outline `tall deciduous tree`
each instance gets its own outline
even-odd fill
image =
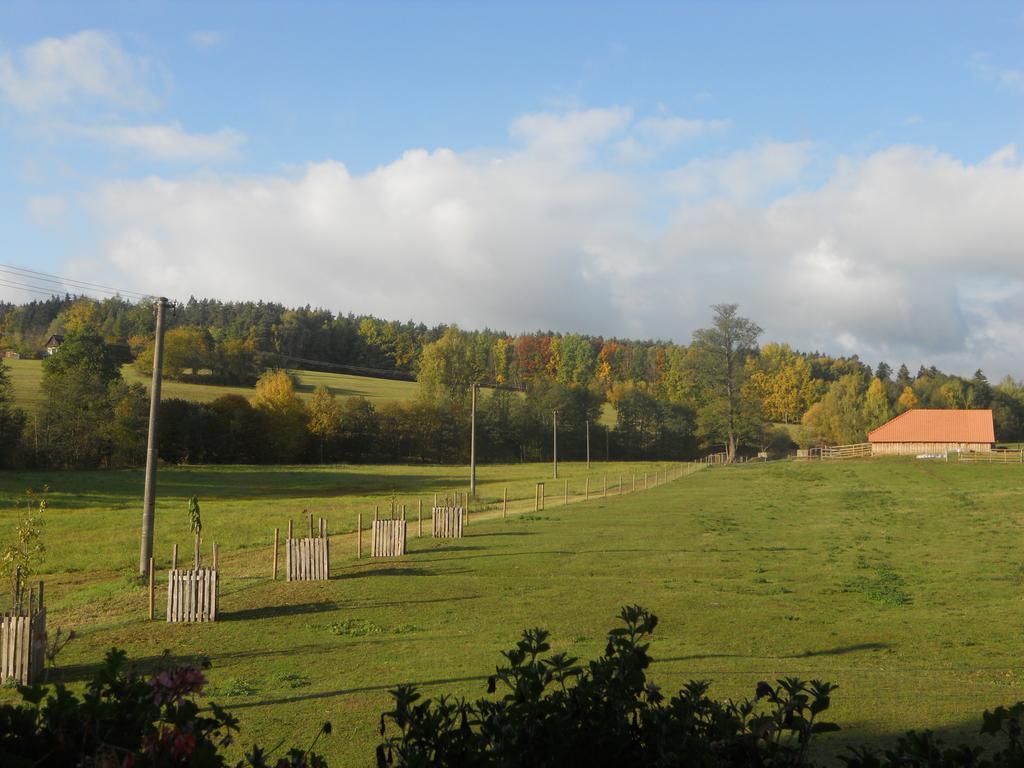
[[[750,369],[748,386],[753,394],[760,399],[766,419],[787,424],[797,422],[801,416],[820,395],[819,384],[811,376],[811,365],[804,357],[794,352],[787,344],[769,343],[762,348],[759,355],[748,359]]]
[[[912,386],[905,386],[897,401],[897,409],[900,413],[918,407],[919,401]]]
[[[701,391],[701,404],[698,414],[698,427],[707,439],[724,441],[729,461],[734,459],[739,441],[763,430],[763,420],[756,397],[744,396],[743,389],[747,376],[746,359],[757,352],[757,340],[762,330],[757,324],[738,315],[736,303],[713,305],[714,315],[712,327],[695,331],[693,335],[695,351],[694,360],[697,367],[697,381]]]
[[[112,414],[110,384],[120,379],[120,369],[115,357],[98,333],[85,325],[68,332],[59,350],[43,362],[42,389],[44,398],[40,413],[40,429],[50,462],[65,467],[94,467],[108,456],[107,429]]]
[[[881,378],[874,378],[868,388],[865,398],[863,413],[867,430],[872,430],[888,421],[891,417],[891,412],[885,386]]]
[[[435,404],[465,406],[469,394],[471,384],[481,382],[482,372],[476,364],[472,350],[465,337],[457,327],[449,326],[439,340],[426,345],[423,349],[420,359],[417,380],[420,386],[420,396],[426,402]]]
[[[341,405],[332,391],[322,385],[317,387],[309,404],[309,431],[320,441],[320,460],[323,465],[325,458],[325,446],[327,441],[337,436],[341,429]]]
[[[14,405],[14,393],[8,365],[0,359],[0,468],[7,468],[12,465],[26,422],[26,414]]]
[[[307,438],[306,409],[295,393],[293,380],[285,370],[266,371],[257,381],[255,394],[253,398],[253,406],[266,420],[268,429],[272,436],[267,446],[273,452],[271,458],[280,463],[295,461],[301,458]]]

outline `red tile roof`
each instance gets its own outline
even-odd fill
[[[873,443],[914,442],[929,443],[995,443],[992,410],[965,410],[913,409],[903,413],[869,433],[868,440]]]

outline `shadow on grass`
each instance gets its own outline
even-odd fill
[[[885,650],[891,648],[890,644],[885,643],[871,642],[817,650],[807,650],[800,653],[777,656],[762,656],[751,654],[738,654],[717,653],[697,654],[657,658],[653,660],[652,664],[671,662],[729,658],[738,659],[761,659],[788,660],[826,656],[836,656],[867,651]],[[715,672],[719,675],[724,672]]]
[[[225,622],[272,618],[319,613],[342,609],[341,604],[334,602],[319,602],[272,606],[229,611],[219,611],[218,619]]]
[[[231,704],[229,708],[235,710],[266,706],[275,706],[305,701],[314,701],[335,698],[354,694],[387,691],[393,689],[400,681],[393,683],[311,693],[258,701]],[[477,681],[483,683],[489,678],[488,674],[462,677],[442,678],[430,680],[417,681],[410,683],[421,689],[425,687]]]
[[[388,566],[390,567],[369,568],[358,571],[351,571],[333,575],[331,580],[342,580],[366,578],[383,577],[418,576],[436,576],[441,574],[428,569],[404,566]],[[446,575],[452,572],[446,572]]]

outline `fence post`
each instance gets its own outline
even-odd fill
[[[273,559],[272,580],[276,581],[277,577],[278,569],[279,536],[279,528],[275,527],[274,532]]]
[[[212,549],[212,566],[215,571],[218,569],[218,546],[216,542],[213,542]]]
[[[176,542],[173,546],[172,565],[172,570],[177,569],[178,553],[178,546]]]

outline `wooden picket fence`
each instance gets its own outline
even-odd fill
[[[327,521],[323,518],[319,519],[318,535],[314,536],[312,529],[312,518],[309,520],[310,536],[302,538],[292,538],[293,528],[290,520],[286,543],[286,577],[288,581],[311,580],[328,580],[330,572],[330,560],[329,539],[327,533]]]
[[[373,521],[372,534],[372,557],[391,557],[404,555],[406,551],[406,521],[403,517],[393,519],[378,519]]]
[[[432,512],[432,537],[437,538],[463,538],[464,509],[460,507],[433,507]]]
[[[329,542],[326,538],[310,538],[286,539],[286,569],[288,581],[311,580],[325,580],[329,579],[330,566],[329,561]]]
[[[169,571],[168,588],[167,621],[177,623],[209,622],[217,620],[219,586],[218,571],[213,568],[203,568],[183,569],[173,568]]]
[[[12,679],[21,685],[32,685],[40,680],[45,666],[46,632],[46,610],[43,604],[43,583],[40,581],[38,596],[31,590],[27,612],[20,609],[17,604],[10,613],[0,613],[0,683]]]

